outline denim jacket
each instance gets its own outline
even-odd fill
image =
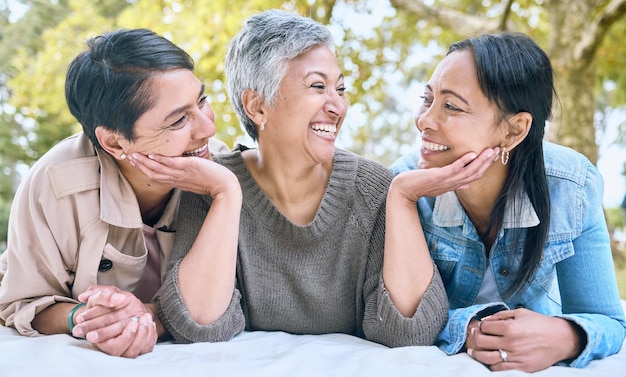
[[[498,232],[487,262],[485,249],[474,226],[453,191],[434,198],[424,197],[418,200],[417,207],[431,255],[438,267],[445,285],[450,306],[449,320],[435,342],[447,355],[461,351],[466,340],[466,329],[472,317],[507,309],[523,307],[546,315],[562,317],[577,324],[586,332],[586,346],[577,358],[566,363],[573,367],[583,367],[594,359],[600,359],[618,352],[621,348],[626,334],[626,324],[618,291],[608,232],[602,206],[603,180],[597,169],[584,156],[566,147],[544,142],[544,156],[551,207],[549,232],[541,261],[535,277],[525,290],[514,294],[503,302],[479,305],[474,305],[487,265],[491,269],[498,291],[502,297],[514,281],[521,260],[525,230],[518,239],[513,229],[522,229],[537,225],[539,221],[527,195],[507,203],[503,225]],[[418,168],[419,152],[399,158],[390,168],[395,174]]]

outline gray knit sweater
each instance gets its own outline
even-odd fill
[[[347,333],[390,346],[431,345],[447,320],[447,298],[440,276],[436,273],[413,318],[404,318],[393,305],[382,281],[385,219],[385,199],[392,175],[384,166],[351,153],[336,149],[333,168],[324,196],[314,220],[305,226],[294,225],[272,204],[257,184],[243,162],[240,150],[214,157],[216,161],[231,169],[239,179],[243,193],[235,289],[229,308],[219,320],[210,325],[200,326],[191,319],[180,294],[177,282],[178,265],[193,243],[211,203],[210,197],[184,193],[181,202],[179,224],[172,258],[158,300],[160,318],[177,342],[224,341],[244,330],[282,331],[298,334]]]

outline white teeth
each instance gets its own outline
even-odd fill
[[[426,141],[422,141],[422,147],[427,150],[432,151],[442,151],[450,149],[449,147],[441,144],[438,144]]]
[[[325,136],[331,136],[335,134],[337,130],[337,129],[336,125],[328,124],[316,124],[311,126],[311,127],[315,132]]]
[[[208,144],[206,144],[194,150],[189,152],[184,152],[183,155],[188,156],[193,156],[201,154],[207,147],[208,149]]]

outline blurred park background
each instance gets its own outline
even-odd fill
[[[223,78],[223,61],[228,41],[239,29],[243,20],[260,9],[279,8],[309,16],[327,25],[333,31],[351,105],[337,145],[388,165],[401,155],[419,146],[413,116],[425,81],[451,41],[479,33],[511,30],[523,32],[534,38],[552,58],[560,101],[545,138],[580,151],[599,167],[605,179],[606,192],[604,201],[622,297],[626,299],[626,213],[619,208],[626,189],[626,139],[626,0],[321,0],[93,0],[0,0],[0,253],[6,248],[7,223],[13,194],[27,168],[58,141],[81,129],[67,109],[64,97],[65,68],[75,54],[84,49],[87,38],[113,29],[143,27],[153,29],[188,51],[196,60],[196,73],[205,82],[210,102],[216,113],[217,137],[231,146],[245,139],[229,104]]]

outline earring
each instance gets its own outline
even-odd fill
[[[510,158],[510,154],[509,151],[506,150],[506,147],[503,147],[501,153],[501,162],[503,166],[507,164],[508,163]]]
[[[264,131],[265,127],[265,121],[262,121],[262,122],[260,126],[260,131]]]
[[[127,158],[125,157],[127,157],[125,153],[123,153],[120,155],[120,159],[123,160]]]

